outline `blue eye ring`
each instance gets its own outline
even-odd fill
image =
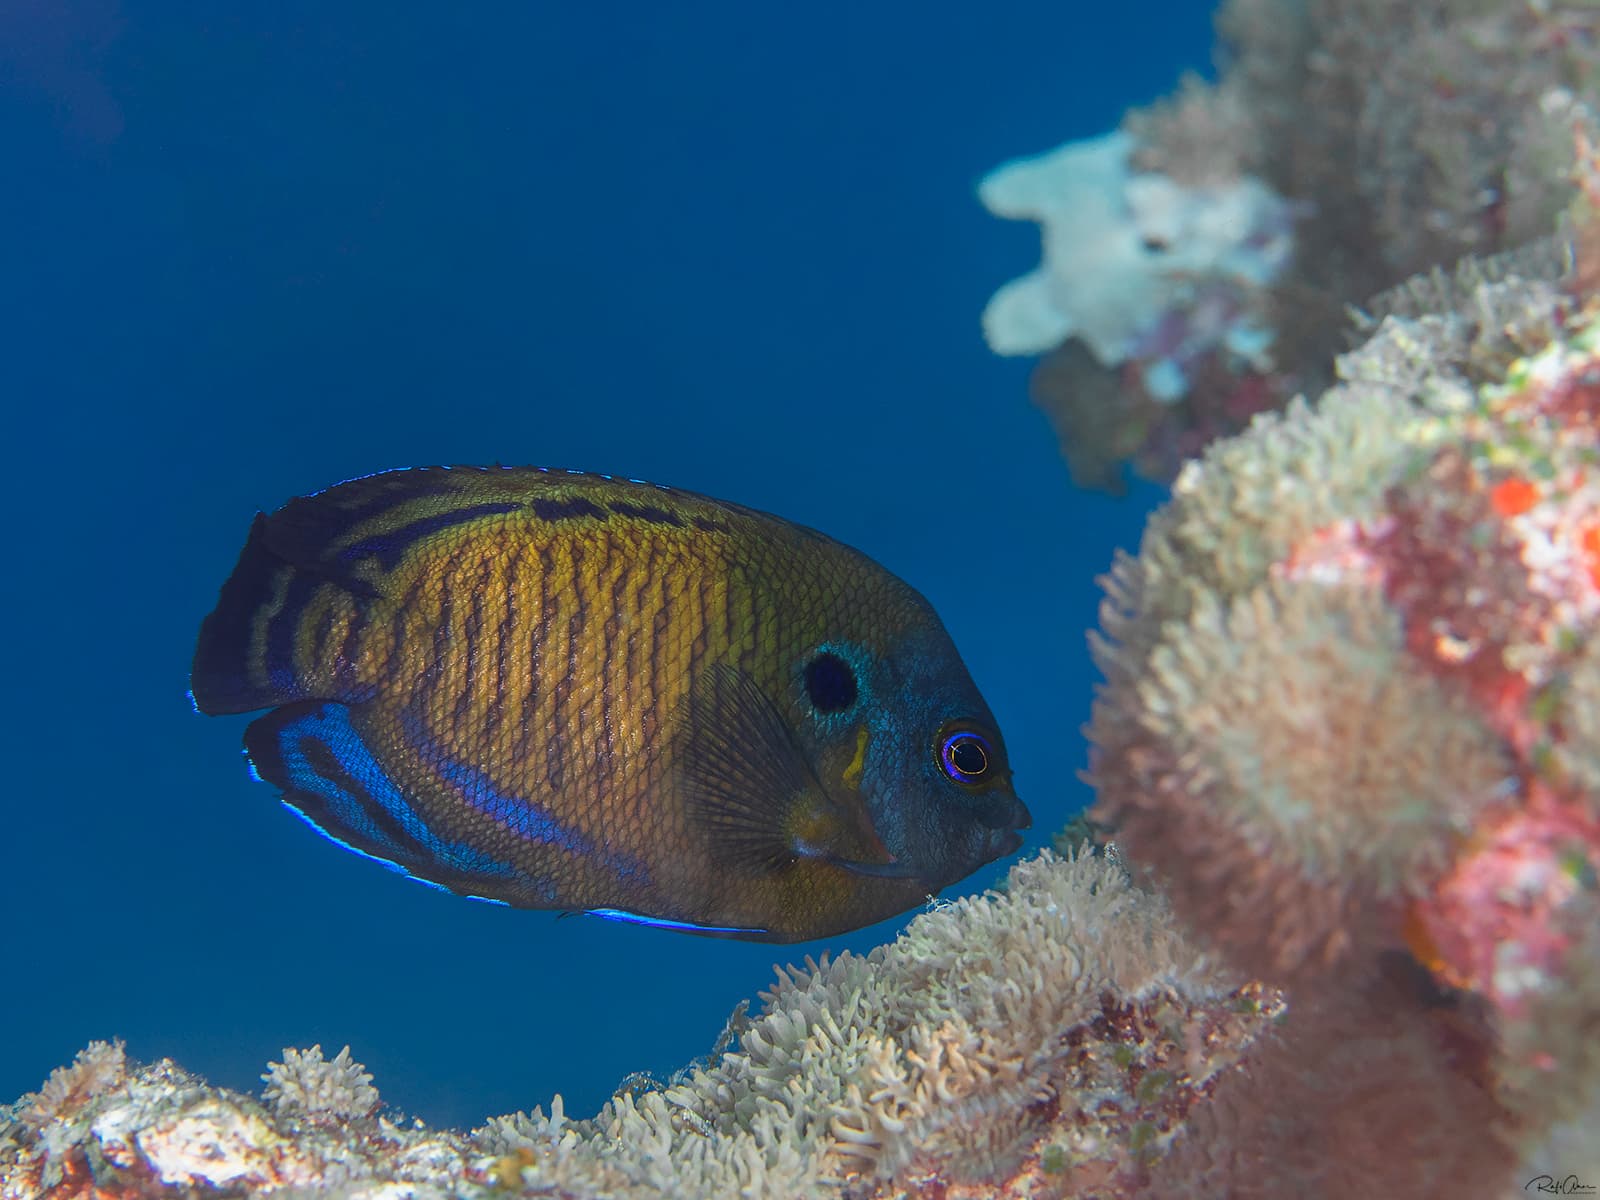
[[[979,786],[992,776],[997,760],[997,754],[988,739],[970,728],[957,728],[942,735],[938,742],[938,762],[945,775],[956,783],[969,786]]]

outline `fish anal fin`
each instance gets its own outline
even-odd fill
[[[282,706],[257,719],[246,729],[245,749],[257,777],[282,789],[281,801],[327,839],[432,886],[479,899],[526,906],[529,890],[526,878],[488,854],[443,837],[431,828],[423,812],[369,745],[357,709],[332,701],[309,701]]]
[[[282,789],[282,800],[320,833],[339,844],[398,869],[411,871],[424,864],[426,856],[413,831],[416,821],[399,787],[369,749],[353,724],[348,706],[319,700],[281,706],[250,724],[245,735],[245,750],[257,777]]]

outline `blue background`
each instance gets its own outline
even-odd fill
[[[1037,262],[1037,230],[989,218],[972,194],[980,174],[1007,158],[1100,132],[1210,57],[1207,5],[674,4],[401,6],[297,0],[235,5],[6,0],[0,8],[0,392],[7,445],[5,776],[0,882],[8,917],[0,979],[0,1101],[31,1089],[89,1039],[121,1036],[138,1059],[170,1056],[224,1084],[248,1089],[284,1045],[353,1046],[389,1102],[433,1121],[464,1123],[566,1094],[569,1112],[589,1114],[629,1070],[668,1071],[709,1048],[734,1003],[768,985],[773,961],[891,939],[899,922],[796,949],[709,940],[470,903],[416,886],[314,837],[246,776],[238,744],[246,720],[195,717],[184,698],[193,637],[258,510],[352,474],[417,463],[532,462],[642,476],[767,508],[856,544],[925,592],[940,611],[1006,731],[1037,846],[1087,798],[1077,778],[1093,677],[1083,644],[1113,547],[1134,545],[1150,491],[1117,502],[1072,490],[1047,422],[1026,400],[1027,362],[996,359],[983,346],[977,316],[993,288]]]

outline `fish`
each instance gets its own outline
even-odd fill
[[[199,631],[190,679],[193,707],[207,716],[261,711],[243,735],[251,771],[312,827],[338,844],[442,890],[517,907],[576,912],[710,936],[785,943],[829,936],[895,916],[1020,846],[1031,815],[1015,794],[1004,739],[945,628],[925,597],[864,554],[807,527],[740,505],[637,480],[546,467],[401,468],[346,481],[256,515],[236,564]]]

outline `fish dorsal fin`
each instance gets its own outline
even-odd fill
[[[803,858],[820,859],[866,875],[910,875],[893,861],[876,834],[863,801],[854,797],[842,802],[828,795],[780,711],[749,674],[726,664],[715,664],[699,674],[680,712],[677,749],[689,816],[705,831],[716,855],[730,866],[755,873],[777,869]]]
[[[393,570],[403,555],[432,536],[484,517],[514,512],[522,506],[522,500],[505,495],[481,496],[472,487],[488,477],[476,472],[455,472],[442,467],[386,472],[349,481],[314,494],[293,499],[266,518],[261,534],[268,549],[282,561],[365,598],[377,597],[381,589],[378,582]]]

